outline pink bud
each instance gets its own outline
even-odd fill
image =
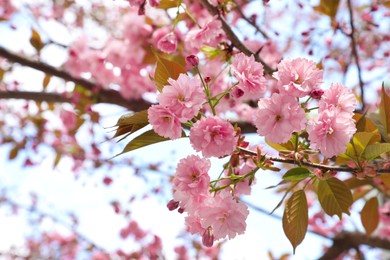
[[[197,56],[190,54],[192,55],[188,55],[185,59],[187,64],[193,66],[193,67],[197,67],[199,63],[199,60]]]
[[[104,177],[103,179],[103,183],[106,185],[110,185],[112,182],[113,181],[112,178],[108,177]]]
[[[179,203],[178,201],[174,201],[173,199],[169,201],[167,205],[168,209],[171,211],[175,210],[177,207],[178,209]]]
[[[237,99],[243,96],[245,93],[241,88],[237,87],[235,87],[231,93],[232,97],[237,98]]]
[[[213,245],[214,240],[214,236],[212,231],[212,227],[210,225],[205,231],[202,236],[202,242],[204,246],[208,247],[212,247]]]
[[[184,208],[179,208],[178,211],[181,215],[184,211]]]
[[[168,53],[172,53],[176,51],[177,45],[177,40],[176,35],[172,32],[171,32],[167,34],[160,39],[157,44],[157,48],[163,52]]]
[[[208,76],[204,78],[205,82],[208,83],[211,81],[211,78]]]
[[[325,92],[321,89],[315,89],[310,92],[310,97],[314,98],[315,99],[320,99],[324,93]]]

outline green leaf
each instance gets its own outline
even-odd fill
[[[186,74],[186,68],[181,65],[177,63],[158,56],[158,54],[156,54],[157,60],[157,64],[154,76],[154,81],[156,85],[159,92],[161,92],[165,85],[168,85],[168,79],[171,78],[175,80],[179,77],[180,74]]]
[[[270,142],[266,139],[265,138],[266,143],[271,147],[280,152],[287,151],[294,151],[294,144],[289,140],[288,142],[279,144]]]
[[[381,137],[378,131],[376,132],[357,132],[353,137],[353,141],[355,149],[356,153],[357,151],[358,156],[361,156],[365,150],[367,146],[378,142],[381,140]]]
[[[382,154],[388,152],[390,152],[390,143],[375,143],[377,144],[372,144],[367,146],[363,154],[363,157],[367,160],[371,160],[376,158]]]
[[[330,17],[332,21],[334,20],[337,13],[340,0],[320,0],[320,4],[318,6],[314,6],[313,9],[317,11]]]
[[[199,49],[208,57],[206,58],[212,59],[216,58],[221,52],[221,50],[210,46],[204,46]]]
[[[317,188],[317,195],[320,203],[322,207],[327,214],[331,216],[336,215],[341,219],[342,217],[342,213],[350,214],[349,209],[353,202],[352,195],[350,189],[346,185],[346,184],[338,179],[333,177],[325,180],[319,180]]]
[[[38,54],[44,46],[44,43],[43,43],[39,34],[36,30],[32,29],[31,31],[30,44],[37,50]]]
[[[294,255],[295,253],[295,249],[303,240],[306,234],[308,223],[308,207],[307,203],[306,196],[303,190],[299,190],[295,192],[291,196],[287,201],[282,220],[283,228],[285,234],[289,240],[293,247]]]
[[[364,228],[365,228],[367,235],[370,235],[377,227],[379,223],[378,198],[374,197],[370,199],[369,199],[364,206],[361,212],[361,220]]]
[[[312,173],[311,172],[311,171],[304,167],[298,167],[289,170],[283,175],[283,179],[285,180],[296,181],[304,179],[310,177]]]
[[[387,94],[385,90],[384,83],[382,83],[382,92],[381,101],[379,109],[381,123],[383,124],[384,128],[384,139],[388,142],[390,142],[390,96],[388,95]]]
[[[120,154],[122,154],[153,144],[165,141],[170,140],[169,138],[165,138],[160,136],[153,131],[154,130],[150,130],[143,133],[132,140],[126,145],[124,149]]]

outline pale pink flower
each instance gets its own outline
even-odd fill
[[[266,82],[264,76],[264,72],[263,65],[255,61],[253,55],[249,57],[242,53],[236,55],[234,60],[232,64],[232,71],[234,75],[240,83],[237,87],[238,87],[244,92],[242,97],[246,99],[258,99],[265,93],[266,89]]]
[[[185,217],[185,224],[187,232],[188,232],[192,234],[203,234],[206,229],[206,228],[203,227],[201,223],[201,219],[199,215],[199,212],[196,211],[194,212],[189,213],[187,217]]]
[[[257,40],[245,40],[244,42],[247,47],[254,53],[258,52],[260,56],[264,61],[267,64],[273,68],[275,68],[280,61],[283,56],[276,42],[271,40],[267,40],[266,42],[261,42]]]
[[[379,208],[380,218],[380,219],[383,224],[388,225],[390,226],[390,201],[387,201],[384,205]]]
[[[167,107],[160,105],[152,105],[148,110],[148,121],[152,126],[154,131],[159,135],[168,138],[173,139],[177,139],[181,137],[182,130],[181,125],[179,120]]]
[[[210,161],[195,155],[191,155],[187,157],[182,159],[181,159],[177,166],[175,175],[173,180],[174,200],[180,201],[180,206],[186,210],[191,211],[190,207],[194,207],[202,202],[204,198],[208,196],[209,192],[208,192],[210,180],[208,173],[211,165]]]
[[[199,50],[203,46],[215,46],[225,38],[222,28],[222,23],[218,19],[214,18],[208,22],[200,29],[193,29],[187,33],[185,38],[186,46],[189,50],[193,52]]]
[[[332,83],[329,89],[325,90],[325,91],[321,98],[319,102],[319,107],[320,111],[328,109],[336,108],[341,112],[345,112],[352,113],[357,105],[357,101],[355,95],[350,90],[343,86],[339,84],[334,84]]]
[[[199,213],[201,217],[201,222],[203,227],[206,228],[211,227],[214,238],[216,240],[227,237],[230,239],[234,238],[238,234],[244,234],[246,227],[246,219],[249,213],[249,211],[246,205],[242,203],[236,201],[235,197],[232,197],[228,190],[224,190],[218,193],[214,197],[210,197],[203,206],[199,209]]]
[[[157,48],[163,52],[168,53],[172,53],[176,51],[177,45],[177,38],[176,36],[172,31],[161,38],[157,43]]]
[[[235,185],[234,188],[233,192],[235,196],[244,195],[250,195],[251,191],[251,187],[249,184],[250,178],[248,177],[243,180]],[[256,168],[256,165],[251,161],[246,161],[242,166],[235,168],[233,173],[238,176],[242,176],[249,173],[250,172]],[[219,182],[221,186],[231,184],[232,182],[231,180],[227,179]],[[229,172],[229,171],[225,170],[227,171],[224,172],[227,177]],[[255,181],[254,178],[252,184],[256,182]]]
[[[190,131],[190,141],[193,147],[197,151],[201,151],[204,157],[209,157],[213,156],[218,157],[227,155],[232,153],[236,147],[237,138],[233,127],[230,123],[220,118],[215,116],[210,116],[212,117],[203,118],[195,123],[192,127]]]
[[[69,132],[73,130],[77,127],[77,116],[75,112],[67,110],[62,110],[60,113],[60,117],[63,123],[63,127],[65,128],[67,132]]]
[[[328,109],[321,112],[316,121],[310,123],[307,128],[311,145],[315,148],[318,148],[325,157],[332,157],[344,152],[351,137],[356,132],[356,128],[351,114],[344,112],[340,112],[336,109]]]
[[[169,79],[168,80],[169,85],[164,87],[162,92],[157,98],[160,104],[167,107],[178,117],[181,122],[185,122],[193,118],[198,112],[202,105],[206,100],[205,94],[203,90],[201,82],[197,76],[192,78],[184,74],[180,74],[177,80]]]
[[[253,122],[257,128],[257,133],[262,136],[265,136],[268,141],[275,143],[283,143],[289,140],[293,132],[299,132],[305,128],[306,121],[305,112],[301,107],[298,101],[294,97],[275,93],[269,98],[262,98],[258,103],[258,110],[254,113]]]
[[[5,19],[9,19],[16,10],[12,3],[12,1],[8,0],[0,0],[0,18]]]
[[[322,82],[322,70],[318,69],[314,61],[310,61],[304,58],[298,58],[291,60],[283,60],[277,65],[278,71],[272,75],[279,81],[279,88],[280,92],[284,94],[289,95],[296,97],[303,97],[308,94],[313,90],[317,88]]]

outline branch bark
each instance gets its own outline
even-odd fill
[[[378,237],[372,237],[362,233],[356,232],[346,232],[344,231],[337,235],[333,240],[333,244],[328,250],[319,260],[331,260],[335,259],[343,253],[353,248],[357,248],[361,245],[366,245],[372,247],[380,248],[390,250],[390,241],[386,239],[382,239]]]
[[[130,110],[135,111],[139,111],[147,109],[151,104],[143,100],[127,100],[122,97],[119,92],[111,89],[106,89],[98,84],[81,78],[77,78],[68,73],[64,71],[44,63],[26,58],[19,55],[11,52],[4,48],[0,46],[0,56],[5,58],[11,62],[16,63],[35,69],[44,73],[52,75],[74,83],[81,86],[86,89],[94,92],[97,97],[97,103],[108,103],[113,104],[124,107]],[[30,97],[34,97],[37,98],[37,96],[32,96],[30,92]],[[5,92],[1,94],[5,97]],[[17,94],[13,96],[16,98]]]

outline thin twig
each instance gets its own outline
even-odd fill
[[[208,10],[210,14],[218,17],[222,24],[222,28],[226,34],[226,35],[232,43],[232,44],[246,55],[249,56],[254,55],[255,60],[263,65],[265,73],[271,75],[271,74],[276,71],[270,67],[259,55],[255,55],[252,51],[248,49],[246,45],[243,44],[233,31],[231,27],[228,24],[218,9],[208,2],[208,0],[200,0],[200,1],[204,7]]]
[[[352,53],[355,60],[356,65],[357,69],[359,84],[361,95],[362,110],[364,113],[365,108],[364,89],[364,84],[362,78],[362,74],[360,65],[358,52],[357,48],[357,44],[355,38],[355,33],[356,33],[354,25],[354,20],[352,4],[351,0],[347,0],[348,8],[349,12],[350,20],[351,33],[347,35],[350,37],[351,41]]]
[[[237,1],[232,1],[234,2],[236,6],[235,10],[240,14],[241,18],[251,25],[253,27],[257,30],[255,31],[258,32],[266,39],[270,39],[269,38],[268,34],[257,25],[255,21],[247,17],[246,16],[243,12],[241,6],[240,6],[235,2]]]
[[[359,169],[346,166],[339,166],[323,165],[321,164],[304,161],[300,161],[300,164],[306,166],[315,168],[320,169],[324,171],[346,172],[358,172],[358,170]],[[278,158],[274,157],[266,156],[266,159],[274,162],[278,162],[297,165],[297,161],[293,159]],[[239,146],[240,151],[247,154],[255,156],[257,156],[257,153],[253,151],[240,147]],[[384,168],[374,169],[378,173],[390,173],[390,169]]]

